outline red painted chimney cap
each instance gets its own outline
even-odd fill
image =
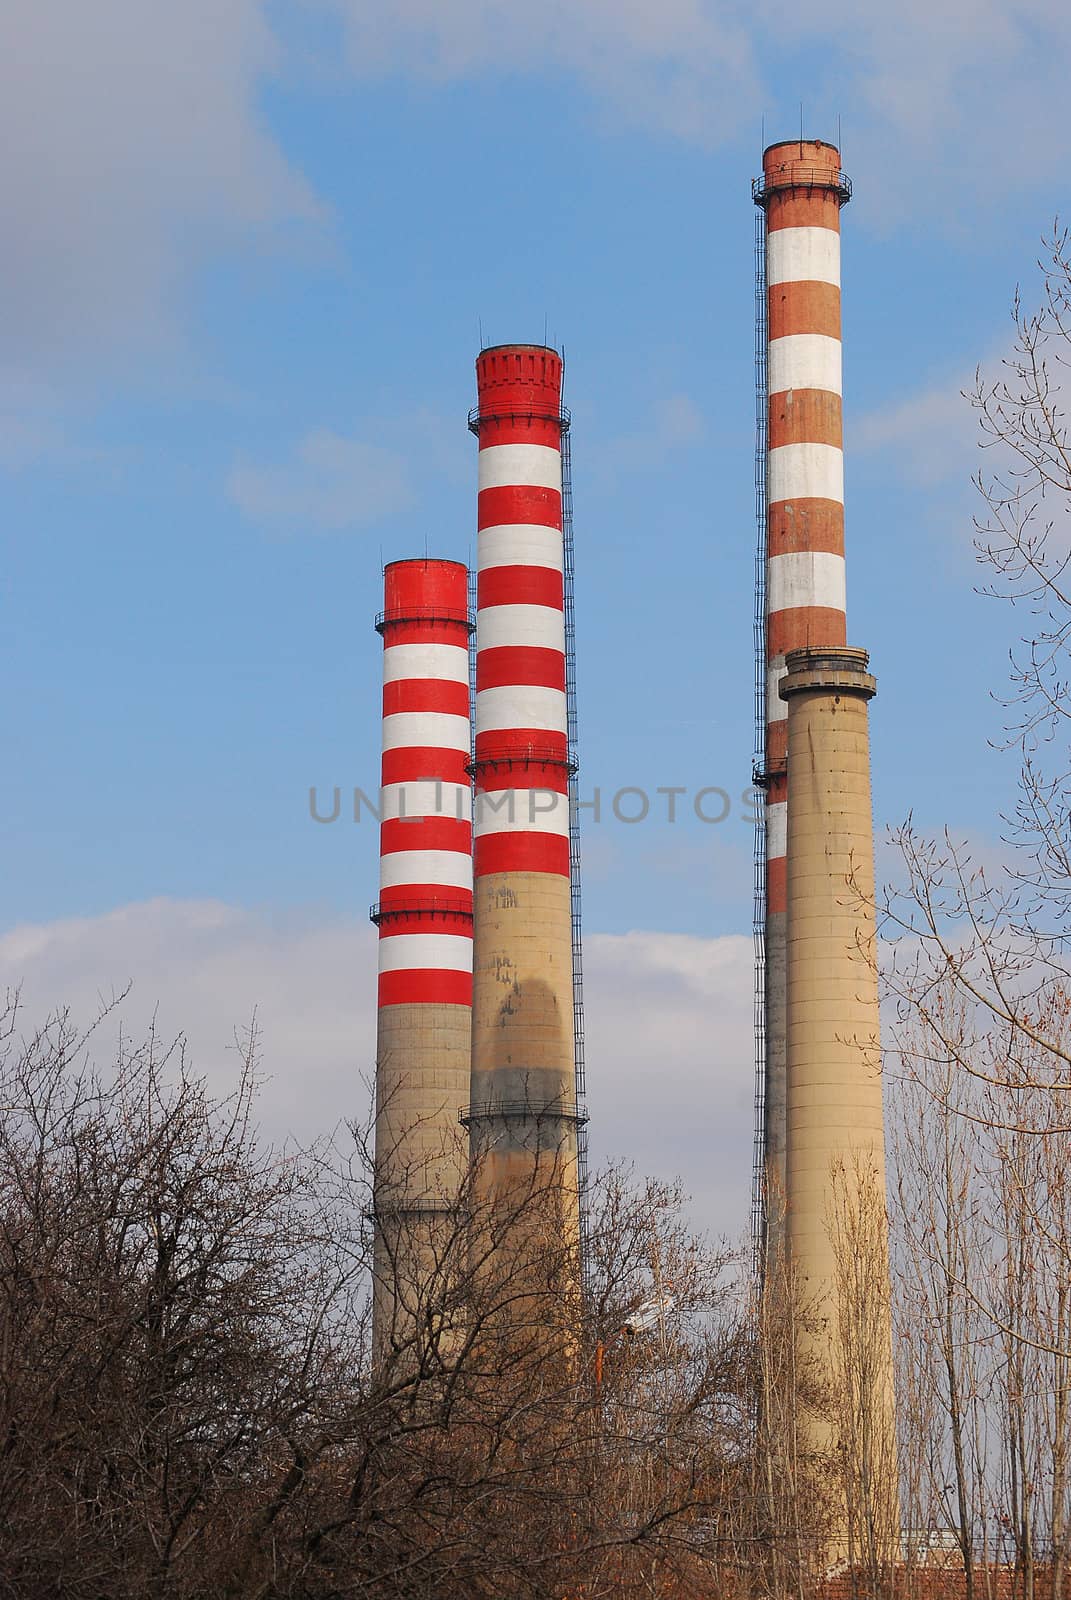
[[[384,610],[377,625],[408,620],[431,620],[468,622],[468,571],[465,565],[456,561],[426,557],[417,557],[388,563],[384,570]]]

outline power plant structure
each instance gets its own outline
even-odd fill
[[[846,642],[840,283],[840,210],[852,192],[832,145],[796,141],[769,146],[753,194],[759,207],[757,295],[759,394],[757,480],[759,507],[757,766],[765,789],[764,962],[764,1050],[759,1065],[762,1138],[760,1182],[765,1188],[766,1255],[775,1257],[781,1247],[786,1191],[787,1096],[786,1061],[787,706],[779,694],[788,651],[813,646],[843,646]]]
[[[383,743],[380,900],[371,913],[379,927],[380,975],[376,1077],[373,1342],[379,1361],[412,1343],[432,1285],[442,1290],[438,1245],[465,1181],[471,1179],[471,1201],[505,1237],[511,1215],[523,1210],[564,1245],[572,1282],[545,1284],[564,1305],[580,1291],[586,1175],[578,812],[575,803],[577,725],[573,633],[571,488],[562,356],[540,345],[486,348],[477,359],[477,402],[468,424],[479,440],[476,622],[470,621],[469,574],[461,563],[426,558],[391,563],[385,570]],[[503,1271],[515,1269],[511,1246],[500,1253]]]
[[[757,777],[767,793],[757,864],[759,954],[756,1196],[757,1242],[766,1291],[787,1299],[799,1363],[825,1401],[797,1408],[798,1437],[817,1455],[837,1457],[846,1467],[843,1499],[832,1510],[828,1555],[835,1564],[867,1555],[895,1560],[899,1523],[893,1388],[867,704],[875,689],[865,651],[846,648],[840,289],[840,211],[852,193],[835,146],[800,140],[768,146],[752,196],[760,208],[757,275],[758,447]]]
[[[569,424],[562,406],[563,362],[557,351],[535,344],[485,348],[476,361],[478,404],[468,419],[479,442],[474,777],[473,1017],[470,1105],[467,1111],[475,1192],[503,1226],[536,1184],[543,1190],[539,1227],[575,1244],[577,1290],[580,1272],[583,1109],[577,1080],[578,992],[573,988],[580,943],[574,937],[572,774],[565,591],[566,561],[562,441]]]
[[[375,1115],[373,1345],[381,1359],[390,1349],[409,1349],[416,1337],[428,1288],[435,1279],[443,1229],[449,1228],[465,1173],[468,1152],[458,1118],[468,1098],[472,1011],[472,870],[470,757],[468,581],[465,565],[446,560],[418,559],[393,562],[385,570],[384,608],[376,625],[383,638],[383,678],[380,897],[371,914],[378,926],[379,974]]]
[[[842,1479],[831,1508],[827,1560],[836,1565],[891,1565],[898,1559],[900,1523],[894,1396],[876,940],[868,707],[876,688],[865,649],[801,649],[788,652],[780,692],[787,705],[788,818],[786,889],[786,1113],[785,1285],[792,1305],[798,1372],[817,1385],[821,1400],[796,1406],[797,1436],[817,1455],[840,1463]]]
[[[470,647],[472,578],[457,562],[399,561],[386,568],[382,855],[376,1141],[376,1350],[395,1346],[419,1314],[426,1280],[436,1272],[436,1230],[462,1190],[492,1244],[483,1259],[530,1274],[525,1294],[552,1294],[561,1305],[582,1308],[586,1166],[569,424],[560,353],[542,344],[490,345],[476,358],[477,402],[468,422],[479,443],[474,653]],[[769,146],[757,181],[757,440],[756,781],[766,792],[756,843],[756,1158],[752,1217],[763,1295],[781,1295],[789,1367],[807,1391],[793,1413],[793,1448],[843,1467],[831,1511],[825,1571],[866,1558],[895,1562],[899,1540],[867,706],[876,689],[865,651],[847,647],[841,378],[840,211],[852,193],[834,145],[801,139]],[[555,1281],[539,1282],[539,1230],[558,1247]],[[535,1232],[515,1219],[534,1187],[542,1191]]]
[[[575,702],[572,691],[572,629],[567,629],[567,475],[561,453],[569,425],[562,401],[562,357],[549,347],[514,344],[482,350],[475,364],[478,400],[468,422],[479,443],[474,704],[474,905],[472,909],[472,1078],[468,1115],[473,1202],[481,1210],[487,1282],[508,1286],[499,1332],[544,1327],[543,1346],[575,1350],[583,1266],[584,1121],[580,941],[575,794]]]

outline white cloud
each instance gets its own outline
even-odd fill
[[[1071,63],[1071,15],[1064,0],[905,0],[897,7],[859,6],[855,0],[762,0],[746,9],[735,0],[668,0],[656,7],[643,0],[546,0],[532,7],[502,0],[304,0],[313,9],[333,13],[343,22],[350,66],[361,77],[391,72],[442,79],[554,72],[568,73],[620,123],[643,125],[710,146],[734,140],[749,129],[757,144],[759,115],[765,109],[771,136],[795,127],[801,98],[810,131],[831,137],[843,113],[850,169],[859,182],[860,206],[878,228],[924,213],[978,217],[979,208],[993,208],[1003,195],[1063,174],[1063,91]],[[786,85],[781,104],[774,82]]]
[[[1010,484],[1021,473],[1022,464],[1009,448],[983,429],[980,411],[972,401],[980,381],[984,394],[1007,385],[1012,398],[1005,409],[1011,423],[1017,414],[1016,396],[1029,394],[1029,380],[1016,376],[1016,368],[1024,361],[1011,344],[993,341],[987,355],[975,370],[928,385],[846,423],[847,446],[850,454],[885,453],[895,465],[896,476],[930,491],[943,490],[943,495],[932,495],[928,505],[938,505],[944,520],[950,492],[957,494],[958,524],[966,537],[975,538],[974,516],[984,517],[984,508],[972,481],[980,472],[984,482],[999,478]],[[1046,358],[1049,402],[1059,426],[1064,426],[1071,392],[1058,351],[1046,346],[1040,353]],[[1029,283],[1023,293],[1026,308],[1043,298],[1036,283]],[[1057,520],[1055,532],[1058,538],[1062,524]]]
[[[756,90],[751,45],[736,6],[725,0],[714,6],[699,0],[664,0],[655,8],[646,0],[542,0],[539,5],[521,6],[513,0],[331,0],[307,0],[313,7],[335,13],[344,23],[350,64],[362,76],[393,70],[446,79],[488,72],[500,75],[557,69],[570,73],[626,122],[654,125],[684,137],[705,140],[731,134]]]
[[[63,461],[65,455],[64,430],[56,418],[47,414],[35,414],[8,408],[0,401],[0,466],[10,471],[17,471],[45,460],[54,463]]]
[[[194,1065],[221,1092],[232,1084],[237,1062],[229,1046],[256,1009],[263,1040],[263,1121],[269,1136],[311,1138],[366,1110],[375,1050],[375,934],[365,921],[243,909],[216,902],[158,900],[121,907],[104,915],[15,928],[0,938],[0,984],[22,983],[27,1027],[64,1002],[83,1024],[94,1017],[102,1000],[131,982],[134,988],[119,1010],[124,1030],[138,1038],[155,1015],[160,1036],[186,1033]],[[587,1060],[593,1155],[632,1157],[640,1171],[681,1176],[695,1197],[694,1214],[705,1227],[738,1235],[747,1220],[750,1177],[752,1068],[751,1033],[751,941],[741,937],[703,939],[651,931],[589,936],[586,944]],[[95,1048],[105,1061],[111,1036],[105,1030]]]
[[[0,467],[12,473],[43,464],[59,470],[102,464],[109,457],[108,451],[74,437],[60,394],[52,385],[27,376],[7,377],[0,375]]]
[[[935,384],[866,414],[846,427],[848,450],[858,453],[877,452],[895,453],[899,474],[927,488],[952,479],[964,485],[979,465],[976,457],[980,436],[977,417],[964,393],[973,387],[973,377],[967,375],[961,379]]]
[[[237,1061],[231,1050],[236,1029],[247,1027],[255,1011],[263,1033],[264,1119],[271,1136],[308,1138],[336,1126],[343,1117],[363,1114],[368,1099],[361,1078],[374,1070],[375,934],[369,923],[253,912],[213,901],[159,900],[127,905],[103,915],[14,928],[0,939],[0,983],[22,986],[28,1027],[53,1007],[68,1004],[78,1024],[92,1022],[102,1002],[132,985],[118,1016],[126,1033],[139,1038],[155,1016],[160,1037],[186,1036],[194,1065],[222,1093],[233,1081]],[[105,1028],[95,1049],[105,1062],[114,1033]]]
[[[317,213],[306,182],[290,167],[263,125],[255,101],[261,79],[279,65],[277,49],[265,21],[263,0],[95,0],[9,0],[4,17],[4,48],[0,55],[0,205],[5,221],[5,246],[0,261],[0,299],[4,307],[0,357],[16,370],[65,365],[86,352],[109,357],[148,337],[172,332],[177,288],[205,252]]]
[[[658,396],[652,407],[647,427],[633,434],[621,435],[601,442],[592,441],[585,447],[585,470],[594,476],[617,480],[623,475],[660,469],[678,452],[702,442],[706,431],[706,420],[691,397],[681,390]]]
[[[343,433],[328,427],[313,428],[294,444],[284,459],[265,461],[238,460],[233,467],[226,484],[227,495],[250,520],[285,533],[355,529],[373,524],[412,507],[432,483],[438,489],[444,481],[464,486],[470,482],[471,454],[464,433],[459,434],[455,421],[421,407],[407,414],[375,418]]]
[[[227,481],[227,494],[249,520],[290,533],[309,531],[332,531],[369,525],[408,508],[416,499],[404,457],[378,444],[319,428],[300,440],[289,461],[256,464],[247,461],[236,464]]]
[[[876,228],[934,212],[976,227],[992,226],[1002,196],[1063,174],[1063,92],[1071,62],[1071,14],[1063,0],[904,0],[896,6],[858,5],[855,0],[831,0],[801,5],[789,0],[759,0],[758,19],[768,41],[785,54],[795,48],[823,51],[826,67],[815,70],[812,56],[798,89],[808,115],[845,113],[845,161],[859,182],[860,205]]]
[[[859,182],[860,205],[877,225],[940,209],[987,229],[1002,196],[1062,174],[1064,86],[1071,63],[1071,12],[1061,0],[907,0],[899,8],[857,7],[852,0],[800,5],[770,0],[748,8],[732,0],[548,0],[526,7],[500,0],[289,0],[278,10],[266,0],[96,0],[9,0],[0,66],[0,200],[6,225],[0,287],[4,313],[0,361],[21,372],[65,371],[89,354],[98,365],[174,333],[189,272],[211,255],[320,217],[317,200],[268,129],[257,99],[266,80],[308,66],[273,33],[268,19],[326,11],[341,21],[350,71],[360,80],[392,73],[441,79],[545,73],[571,78],[619,124],[638,124],[708,145],[737,141],[766,107],[772,133],[778,116],[795,120],[794,61],[809,124],[828,134],[844,112],[848,163]],[[8,445],[18,460],[49,450],[29,437]],[[785,83],[791,106],[778,106],[773,77]]]
[[[752,940],[742,936],[708,938],[635,930],[623,935],[593,934],[585,940],[585,1006],[592,1149],[595,1155],[624,1154],[635,1158],[641,1170],[682,1177],[694,1200],[693,1215],[712,1230],[738,1236],[746,1225],[750,1196],[754,1089]]]

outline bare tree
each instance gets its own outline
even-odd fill
[[[1068,1373],[1071,1248],[1066,1190],[1071,1134],[1071,1030],[1068,1026],[1071,920],[1071,681],[1066,660],[1071,634],[1071,447],[1065,390],[1071,355],[1071,262],[1067,234],[1057,229],[1044,247],[1039,308],[1028,311],[1017,292],[1013,309],[1015,347],[995,379],[979,375],[973,392],[988,464],[976,480],[985,506],[976,523],[983,592],[1016,608],[1026,624],[1012,662],[1003,745],[1019,757],[1017,801],[1003,823],[1007,865],[987,869],[952,834],[926,839],[910,821],[897,833],[904,878],[884,899],[884,930],[891,943],[885,981],[896,1013],[889,1074],[900,1079],[896,1100],[900,1216],[897,1248],[899,1315],[916,1430],[940,1418],[911,1498],[918,1515],[946,1515],[956,1532],[968,1595],[991,1583],[994,1566],[1010,1566],[1023,1600],[1035,1595],[1040,1567],[1050,1568],[1053,1594],[1065,1592],[1068,1538]]]
[[[981,1536],[975,1490],[986,1474],[983,1399],[990,1381],[985,1336],[966,1279],[979,1267],[982,1250],[976,1164],[977,1123],[957,1113],[952,1101],[957,1068],[935,1036],[920,1026],[900,1033],[900,1073],[890,1103],[896,1178],[894,1247],[898,1316],[902,1458],[914,1475],[904,1487],[911,1548],[918,1559],[931,1559],[941,1550],[946,1530],[954,1535],[963,1569],[967,1600],[976,1593],[975,1558]],[[942,1035],[954,1032],[953,1019],[943,1018]]]
[[[361,1139],[282,1153],[263,1146],[256,1130],[255,1040],[247,1040],[235,1094],[214,1100],[175,1047],[124,1044],[113,1070],[94,1072],[86,1039],[62,1015],[24,1042],[9,1011],[0,1059],[0,1594],[78,1599],[371,1596],[388,1600],[515,1595],[547,1600],[670,1593],[684,1597],[743,1586],[755,1552],[750,1510],[753,1349],[732,1251],[710,1248],[684,1225],[680,1190],[611,1170],[594,1182],[589,1292],[569,1308],[571,1360],[560,1361],[562,1308],[533,1290],[531,1246],[537,1243],[548,1292],[576,1262],[573,1243],[541,1229],[552,1173],[544,1160],[494,1219],[526,1244],[486,1271],[489,1220],[471,1186],[433,1230],[434,1268],[421,1278],[414,1316],[412,1260],[400,1250],[399,1286],[411,1299],[387,1358],[373,1361],[369,1342],[373,1175]]]
[[[836,1314],[831,1331],[836,1392],[832,1398],[838,1441],[837,1465],[843,1502],[847,1509],[848,1556],[857,1592],[879,1597],[887,1592],[900,1554],[900,1515],[890,1356],[891,1321],[888,1225],[883,1171],[877,1171],[871,1152],[856,1152],[833,1165],[827,1223],[834,1254]]]
[[[85,1044],[62,1015],[17,1049],[9,1013],[6,1054],[0,1069],[0,1519],[4,1529],[0,1582],[10,1594],[187,1593],[193,1567],[222,1593],[249,1557],[246,1520],[254,1484],[264,1490],[258,1514],[271,1523],[275,1462],[298,1461],[345,1371],[361,1360],[363,1329],[352,1317],[352,1286],[322,1216],[310,1165],[258,1150],[252,1123],[254,1040],[248,1040],[237,1090],[216,1104],[186,1070],[181,1050],[161,1050],[154,1036],[135,1049],[123,1045],[114,1075],[101,1079],[86,1065]]]

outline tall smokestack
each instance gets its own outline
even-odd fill
[[[840,210],[851,194],[836,148],[818,141],[794,141],[771,145],[763,155],[763,177],[755,185],[755,199],[765,212],[767,305],[766,640],[767,691],[765,956],[766,972],[765,1160],[767,1259],[776,1262],[781,1251],[786,1175],[786,973],[787,719],[779,688],[788,651],[811,646],[843,646],[846,640],[841,371]]]
[[[790,651],[780,692],[788,708],[787,995],[787,1250],[796,1309],[800,1367],[821,1379],[827,1398],[798,1418],[799,1438],[813,1449],[840,1462],[843,1474],[843,1503],[834,1503],[829,1558],[847,1564],[890,1563],[898,1557],[899,1517],[893,1387],[868,722],[868,702],[876,690],[865,650],[844,648]]]
[[[766,615],[767,712],[764,777],[767,785],[765,1146],[767,1283],[790,1296],[798,1378],[813,1385],[812,1400],[798,1399],[792,1419],[801,1448],[837,1464],[825,1564],[892,1562],[898,1553],[899,1523],[891,1335],[867,706],[875,688],[864,651],[846,647],[840,311],[839,211],[851,193],[836,148],[818,141],[790,141],[767,148],[754,196],[765,212],[767,346]]]
[[[384,643],[380,898],[371,915],[379,928],[378,1039],[376,1065],[375,1186],[376,1241],[372,1339],[379,1360],[411,1342],[421,1321],[421,1308],[434,1281],[437,1253],[464,1175],[467,1148],[459,1117],[468,1095],[471,1037],[472,959],[472,891],[469,675],[467,569],[454,561],[419,559],[389,563],[385,571],[385,608],[376,625]]]
[[[578,1238],[577,1151],[578,1115],[574,1057],[565,632],[563,601],[562,432],[562,360],[556,351],[541,346],[513,345],[484,349],[477,359],[478,406],[469,423],[479,440],[478,569],[475,741],[473,1036],[469,1120],[473,1168],[480,1190],[491,1205],[510,1205],[540,1173],[550,1186],[560,1240]]]

